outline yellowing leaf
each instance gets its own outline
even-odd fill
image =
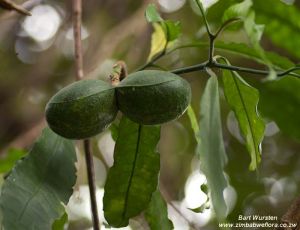
[[[158,23],[153,23],[154,32],[153,32],[151,40],[151,48],[150,53],[148,57],[148,61],[152,59],[154,56],[163,51],[166,47],[167,41],[166,36],[164,30],[160,24]]]

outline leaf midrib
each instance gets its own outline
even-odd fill
[[[136,166],[137,157],[139,152],[140,140],[142,128],[142,125],[139,125],[138,130],[138,134],[136,146],[135,150],[135,154],[133,163],[131,172],[127,189],[125,196],[124,209],[122,215],[123,219],[127,217],[126,216],[128,204],[129,195],[130,191],[131,185],[133,178],[135,172]]]
[[[258,160],[257,155],[257,151],[256,146],[257,144],[255,140],[254,134],[250,120],[250,118],[248,114],[248,112],[246,108],[246,106],[244,102],[244,98],[243,97],[235,76],[233,74],[232,77],[237,88],[238,93],[241,99],[241,101],[243,108],[245,111],[247,122],[248,122],[251,134],[251,138],[253,145],[254,143],[255,157],[255,161],[256,159],[255,165],[257,165]]]

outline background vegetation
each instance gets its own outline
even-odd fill
[[[44,116],[45,105],[51,96],[65,85],[74,81],[73,38],[71,12],[71,1],[42,1],[32,0],[25,3],[31,7],[33,16],[25,17],[4,10],[0,12],[0,147],[1,151],[0,172],[4,176],[13,166],[16,160],[25,155],[45,125]],[[300,98],[299,94],[300,80],[291,76],[273,81],[266,81],[265,77],[253,74],[243,73],[242,77],[260,91],[259,112],[267,123],[264,140],[262,144],[262,160],[256,171],[249,171],[250,158],[239,130],[234,115],[225,101],[224,91],[220,90],[222,127],[227,157],[225,172],[230,185],[227,189],[225,199],[230,211],[226,221],[235,222],[241,214],[247,215],[254,214],[282,216],[300,192],[299,184],[300,180]],[[144,18],[145,9],[149,3],[156,3],[165,19],[180,21],[182,30],[178,44],[193,44],[192,47],[177,50],[159,60],[158,64],[169,69],[174,69],[199,63],[207,59],[208,40],[203,21],[191,1],[177,0],[143,1],[125,0],[121,1],[91,0],[84,1],[83,20],[84,70],[88,78],[95,78],[107,80],[113,65],[117,60],[125,60],[131,73],[146,62],[149,53],[153,28]],[[206,201],[206,195],[199,188],[206,181],[199,169],[199,161],[195,153],[197,143],[187,113],[177,121],[171,122],[162,126],[159,148],[161,155],[161,170],[160,181],[165,197],[169,204],[169,216],[177,230],[187,229],[193,226],[197,229],[217,229],[217,222],[211,207],[202,213],[196,213],[190,210],[198,207]],[[252,0],[256,23],[265,25],[264,32],[260,43],[274,68],[287,69],[298,63],[300,56],[300,1]],[[267,70],[260,57],[257,57],[244,30],[232,28],[223,32],[216,43],[216,54],[225,55],[235,65]],[[90,211],[84,160],[82,156],[82,148],[77,148],[78,176],[74,193],[67,207],[69,223],[69,229],[88,229],[91,225]],[[107,169],[111,166],[114,142],[111,136],[112,131],[108,130],[92,139],[96,171],[97,193],[100,209]],[[182,75],[191,85],[193,92],[192,106],[199,121],[201,110],[199,102],[209,76],[205,72],[199,71]],[[210,6],[207,12],[207,18],[214,32],[221,24],[223,13],[231,5],[241,1],[231,0],[225,1],[221,0]],[[138,218],[131,222],[131,228],[144,229],[143,222]],[[215,71],[219,76],[222,71]],[[103,222],[102,211],[100,217]],[[0,183],[4,182],[1,176]]]

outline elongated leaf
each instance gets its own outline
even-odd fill
[[[256,13],[257,22],[265,25],[265,33],[271,40],[274,44],[287,50],[291,54],[299,58],[300,56],[300,46],[299,42],[300,38],[300,23],[299,25],[300,17],[300,10],[296,7],[292,5],[286,5],[282,1],[264,0],[253,0],[253,7]]]
[[[252,9],[247,16],[244,22],[244,28],[249,38],[251,44],[256,51],[264,61],[268,67],[269,69],[268,79],[273,81],[276,77],[276,73],[272,66],[271,62],[268,59],[263,48],[261,47],[260,42],[261,39],[263,34],[264,29],[264,25],[255,23],[255,13]]]
[[[148,61],[150,61],[155,56],[162,52],[164,52],[167,48],[172,46],[175,40],[180,36],[181,32],[181,25],[179,21],[173,22],[175,21],[167,20],[165,21],[160,15],[157,11],[155,5],[153,4],[149,4],[146,10],[145,15],[148,22],[152,23],[154,30],[152,34],[151,41],[151,48],[150,53],[148,57]]]
[[[167,41],[164,29],[163,28],[160,23],[153,23],[154,32],[152,33],[151,40],[151,48],[150,53],[148,57],[148,61],[149,61],[154,58],[153,57],[162,52],[163,52],[166,47],[167,43]]]
[[[18,160],[24,156],[26,155],[26,151],[17,149],[10,149],[7,153],[5,157],[1,159],[0,157],[0,174],[2,173],[6,173],[10,171],[13,167],[17,160]]]
[[[243,43],[226,43],[218,41],[215,44],[216,51],[217,50],[222,51],[226,51],[230,53],[236,54],[255,61],[259,63],[266,64],[265,61],[260,55],[257,51]],[[290,68],[294,66],[293,62],[287,58],[275,53],[265,51],[265,53],[267,57],[267,59],[271,61],[274,67],[284,69]],[[169,51],[170,52],[174,51],[174,50],[182,48],[195,47],[207,47],[210,45],[206,42],[193,42],[181,45],[180,45],[176,47]]]
[[[228,70],[223,70],[223,76],[222,78],[224,86],[224,91],[226,99],[230,107],[234,112],[240,127],[241,132],[244,137],[248,151],[251,157],[250,170],[255,170],[260,162],[261,158],[261,143],[264,136],[265,125],[263,121],[258,114],[257,109],[259,98],[259,94],[258,90],[254,88],[244,81],[236,72],[232,72]]]
[[[259,109],[265,117],[274,120],[279,127],[281,131],[290,136],[300,140],[300,96],[299,92],[300,86],[300,79],[292,77],[285,77],[277,81],[267,82],[259,86],[261,96],[260,98]]]
[[[119,133],[114,152],[114,165],[109,171],[105,187],[105,192],[103,200],[104,206],[104,214],[107,221],[111,226],[118,227],[127,226],[130,218],[137,215],[148,207],[151,197],[157,186],[158,180],[158,176],[160,165],[160,158],[155,149],[160,137],[160,126],[144,126],[134,123],[124,116],[122,117],[119,128]]]
[[[32,149],[25,159],[18,162],[4,183],[0,199],[0,205],[3,216],[3,225],[5,229],[10,230],[44,230],[51,229],[53,222],[64,214],[64,207],[62,203],[66,204],[73,192],[72,188],[76,180],[76,170],[74,164],[76,160],[75,148],[72,141],[63,138],[57,135],[48,128],[45,128],[41,136],[34,145]]]
[[[173,224],[168,218],[168,214],[167,205],[161,194],[159,190],[157,190],[153,193],[150,204],[145,213],[145,217],[151,229],[152,230],[162,230],[160,229],[166,230],[170,230],[174,229]]]
[[[217,50],[222,50],[227,51],[244,56],[245,57],[253,60],[263,64],[267,64],[263,58],[261,57],[259,53],[252,48],[242,43],[232,43],[216,42],[215,46]],[[269,52],[265,51],[265,54],[267,58],[273,65],[273,66],[278,68],[285,69],[290,68],[294,66],[293,62],[287,58],[273,52]]]
[[[225,164],[226,158],[222,134],[222,128],[220,114],[219,93],[217,77],[215,76],[211,76],[207,83],[204,93],[201,99],[200,110],[201,108],[200,115],[201,116],[200,123],[201,128],[200,131],[200,137],[201,141],[198,147],[198,152],[200,155],[200,168],[207,178],[207,184],[210,189],[212,202],[217,217],[221,220],[225,218],[226,216],[227,209],[223,194],[223,190],[227,187],[227,182],[223,170]]]

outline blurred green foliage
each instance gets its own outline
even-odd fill
[[[266,123],[266,133],[262,146],[262,160],[257,172],[249,172],[248,167],[251,160],[243,141],[237,138],[240,132],[232,128],[229,117],[230,108],[227,104],[222,87],[220,91],[222,129],[226,153],[228,160],[225,166],[226,178],[237,194],[237,199],[232,210],[227,218],[228,222],[236,222],[240,214],[276,215],[280,218],[300,192],[299,124],[300,116],[299,79],[287,77],[273,81],[267,81],[261,76],[249,74],[240,74],[244,79],[259,90],[260,95],[258,111],[263,117]],[[44,107],[49,98],[59,89],[73,80],[74,74],[73,57],[67,47],[72,47],[72,40],[67,35],[71,26],[70,3],[58,1],[44,3],[52,6],[60,12],[62,22],[49,47],[42,49],[43,44],[24,34],[22,22],[25,18],[0,19],[0,127],[0,149],[3,149],[19,136],[32,128],[44,115]],[[88,34],[84,40],[84,69],[89,78],[100,78],[108,80],[108,74],[115,59],[120,57],[126,61],[130,72],[146,63],[151,46],[151,34],[153,30],[143,17],[145,8],[140,9],[145,5],[144,1],[125,0],[121,1],[100,1],[92,0],[84,3],[83,24]],[[243,28],[224,31],[216,44],[216,54],[223,55],[235,65],[267,70],[265,64],[269,61],[274,69],[286,69],[299,62],[300,50],[299,14],[300,6],[297,1],[292,5],[288,5],[278,0],[253,0],[253,8],[255,15],[254,23],[265,25],[260,44],[265,51],[266,59],[262,58],[259,52],[253,48]],[[185,184],[192,171],[198,170],[199,161],[195,160],[196,139],[187,114],[186,113],[179,121],[163,125],[159,147],[161,155],[161,181],[166,187],[171,199],[181,201],[185,198]],[[174,45],[183,46],[190,44],[187,48],[175,50],[161,59],[157,64],[168,69],[172,69],[195,64],[207,59],[208,42],[202,19],[191,8],[189,1],[180,10],[170,13],[163,13],[162,17],[167,20],[180,21],[182,33],[178,42]],[[189,81],[193,90],[192,106],[199,121],[201,111],[200,102],[208,76],[205,72],[195,72],[182,76]],[[207,10],[207,18],[214,32],[221,25],[224,11],[234,4],[243,1],[231,0],[220,0]],[[7,156],[1,159],[0,165],[1,172],[7,172],[24,153],[9,151]],[[28,55],[34,59],[27,64],[22,58],[25,53],[16,53],[17,44]],[[216,220],[212,219],[203,229],[217,229]],[[117,128],[113,126],[113,138],[117,138]],[[32,142],[27,142],[24,147],[32,146]],[[221,76],[221,71],[216,70],[216,75]],[[94,138],[100,142],[102,135]],[[123,39],[118,40],[121,34],[125,34]],[[7,13],[2,11],[0,17]],[[199,130],[203,128],[200,123]]]

